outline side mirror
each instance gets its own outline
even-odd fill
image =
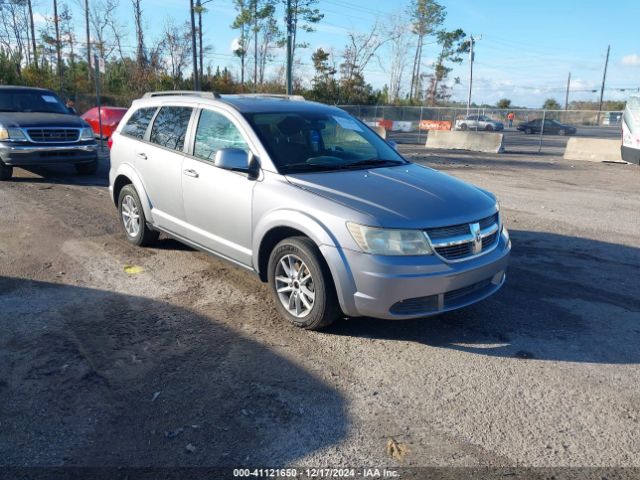
[[[390,140],[388,140],[387,143],[395,150],[397,150],[398,145],[397,142]]]
[[[248,171],[249,160],[249,156],[245,150],[234,148],[224,148],[226,149],[221,149],[216,152],[214,163],[217,167],[224,169],[244,172]]]
[[[214,163],[219,168],[247,173],[250,180],[254,180],[258,178],[259,175],[260,165],[257,157],[250,152],[248,153],[244,150],[236,148],[224,148],[226,149],[221,149],[216,152]]]

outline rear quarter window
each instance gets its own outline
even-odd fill
[[[122,129],[121,133],[136,138],[143,139],[150,123],[156,110],[156,107],[150,107],[146,108],[142,108],[134,112]]]

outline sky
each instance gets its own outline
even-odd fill
[[[568,75],[571,71],[570,100],[598,100],[607,47],[611,46],[604,99],[619,100],[640,88],[640,0],[536,0],[532,2],[517,0],[440,0],[448,12],[443,27],[449,30],[460,28],[476,37],[472,102],[494,104],[501,98],[509,98],[515,106],[540,107],[546,98],[553,98],[563,105]],[[296,50],[296,55],[301,61],[300,71],[295,73],[308,82],[312,78],[311,53],[320,46],[339,55],[348,41],[347,32],[369,32],[376,21],[383,25],[392,13],[404,10],[410,0],[319,0],[319,8],[326,14],[313,33],[300,33],[300,40],[310,44],[309,48]],[[208,11],[203,18],[204,44],[212,47],[204,65],[227,67],[235,72],[239,72],[239,59],[232,54],[232,45],[239,32],[229,28],[235,16],[232,0],[214,0],[206,5]],[[142,0],[146,41],[161,39],[163,24],[169,19],[179,24],[189,19],[188,0]],[[379,58],[372,60],[365,71],[365,79],[378,89],[390,81],[389,48],[383,47],[379,52]],[[454,66],[449,78],[459,77],[460,83],[453,88],[453,100],[467,101],[469,60],[465,58],[462,64]],[[120,0],[118,15],[128,31],[126,47],[133,52],[135,43],[130,0]],[[431,63],[438,53],[438,48],[433,39],[428,39],[423,58],[423,71],[429,72]],[[49,18],[51,14],[50,2],[35,0],[35,10],[40,18]],[[76,20],[78,35],[83,31],[81,10],[75,0],[67,0]],[[273,74],[283,63],[283,55],[278,56],[267,71]],[[408,82],[411,66],[410,61],[405,76]],[[89,0],[94,5],[101,0]]]

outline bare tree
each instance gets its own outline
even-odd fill
[[[118,44],[113,37],[114,31],[113,26],[116,21],[115,16],[119,4],[118,0],[98,0],[95,4],[90,16],[90,20],[93,28],[95,39],[95,47],[98,51],[99,57],[107,60],[115,50]]]
[[[409,34],[411,29],[409,19],[401,12],[392,14],[387,25],[385,34],[389,39],[390,46],[389,50],[390,56],[390,71],[388,101],[393,103],[401,97],[402,83],[405,69],[407,65],[410,42]]]
[[[258,83],[262,86],[264,82],[266,63],[273,59],[273,55],[272,51],[277,45],[277,41],[281,34],[278,25],[278,23],[274,15],[269,16],[271,17],[266,18],[263,26],[261,30],[261,38],[259,43],[258,56]]]
[[[28,31],[28,8],[25,0],[19,0],[15,1],[0,1],[0,45],[8,57],[10,57],[15,65],[16,75],[21,76],[21,69],[23,60],[28,59],[29,53],[29,48],[25,43],[24,31]]]
[[[183,74],[183,70],[189,65],[189,58],[192,54],[191,35],[191,29],[188,21],[181,28],[175,25],[175,23],[170,19],[166,21],[163,34],[170,72],[173,82],[173,88],[178,90]]]
[[[59,17],[60,19],[60,33],[63,49],[65,45],[69,47],[69,62],[72,68],[75,66],[76,59],[75,52],[75,33],[73,27],[73,19],[72,14],[67,4],[62,4]]]
[[[424,42],[426,37],[433,34],[442,23],[446,15],[445,9],[435,0],[413,0],[408,10],[412,23],[412,31],[417,37],[416,49],[414,59],[409,97],[411,100],[420,98],[421,88],[421,67]]]
[[[350,79],[356,76],[363,76],[363,71],[369,63],[375,56],[380,47],[390,39],[383,34],[380,34],[379,22],[377,19],[368,33],[358,33],[348,32],[349,43],[346,47],[343,55],[345,60],[344,77]]]

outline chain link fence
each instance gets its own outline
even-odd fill
[[[562,134],[585,136],[595,138],[615,138],[620,136],[622,111],[566,110],[475,108],[470,109],[446,107],[407,107],[368,105],[343,105],[339,107],[369,124],[384,126],[388,133],[388,137],[398,143],[425,144],[429,129],[456,129],[456,124],[460,128],[468,116],[482,116],[504,125],[504,135],[505,150],[513,152],[538,152],[543,151],[555,154],[562,154],[568,138]],[[545,128],[549,125],[548,131],[539,128],[516,130],[520,124],[546,119]],[[559,128],[551,128],[549,121],[554,121],[577,129],[574,135],[570,129],[564,129],[558,136]],[[482,130],[477,124],[467,128]],[[510,122],[509,113],[513,114]]]

